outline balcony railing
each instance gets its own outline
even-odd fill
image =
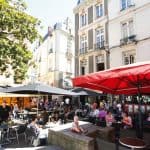
[[[83,47],[85,48],[81,48],[79,54],[83,54],[87,53],[88,47]]]
[[[123,11],[127,9],[135,6],[135,4],[131,4],[125,7],[123,7],[119,10],[122,11]]]
[[[136,35],[131,35],[131,36],[124,38],[120,40],[120,44],[121,46],[133,43],[136,43],[137,42],[136,37]]]
[[[106,49],[105,48],[105,41],[103,41],[101,42],[95,43],[94,46],[96,50]]]

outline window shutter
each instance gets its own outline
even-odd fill
[[[88,31],[88,49],[93,49],[93,29],[92,29]]]
[[[93,6],[92,6],[88,8],[88,24],[92,23],[93,21]]]
[[[89,73],[92,73],[94,71],[93,64],[94,66],[93,60],[93,56],[89,56]]]

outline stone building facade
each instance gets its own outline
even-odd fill
[[[53,28],[49,27],[48,30],[47,34],[45,35],[43,43],[41,43],[35,51],[34,54],[34,59],[36,63],[36,70],[37,80],[43,83],[45,83],[49,85],[67,89],[72,87],[71,78],[74,77],[74,38],[72,30],[70,26],[68,25],[70,24],[69,20],[66,20],[65,23],[56,23]]]
[[[108,52],[108,16],[107,1],[103,0],[86,0],[78,3],[78,5],[74,8],[75,20],[75,68],[75,72],[76,76],[94,72],[102,70],[109,68],[109,63],[107,58]]]
[[[147,19],[148,16],[150,16],[150,1],[148,0],[117,0],[113,1],[109,1],[108,5],[109,25],[109,39],[110,59],[110,66],[113,67],[129,64],[142,61],[146,61],[150,60],[150,20]]]
[[[110,68],[142,61],[150,60],[150,49],[149,51],[150,43],[150,22],[147,18],[150,14],[150,1],[148,0],[102,0],[83,0],[78,2],[77,6],[74,8],[75,22],[75,74],[76,76],[103,70]]]

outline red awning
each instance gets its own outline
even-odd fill
[[[139,93],[144,94],[150,94],[150,60],[149,62],[145,62],[137,63],[116,68],[98,72],[90,74],[83,76],[77,77],[73,79],[73,85],[78,87],[82,87],[91,89],[98,90],[108,93],[115,94],[124,94],[131,95]]]

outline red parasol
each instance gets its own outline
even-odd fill
[[[150,60],[149,62],[145,62],[137,63],[130,65],[123,66],[118,68],[111,69],[90,74],[83,76],[77,77],[73,79],[73,85],[75,86],[93,89],[96,90],[100,90],[107,93],[116,94],[122,94],[129,95],[138,94],[139,98],[139,105],[140,107],[141,102],[140,95],[143,94],[150,94]],[[138,108],[140,108],[139,111],[139,138],[142,138],[143,136],[142,120],[142,116],[141,107]]]
[[[122,94],[131,95],[140,93],[141,94],[146,94],[150,93],[150,60],[149,62],[145,62],[137,63],[120,67],[107,70],[94,73],[83,76],[77,77],[73,79],[73,82],[74,86],[82,87],[96,90],[100,90],[107,93],[116,94]]]

